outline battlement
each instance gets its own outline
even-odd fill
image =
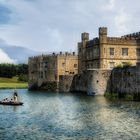
[[[42,59],[46,57],[52,57],[55,56],[53,57],[58,56],[77,56],[75,52],[70,53],[68,52],[64,52],[56,53],[54,52],[50,54],[44,54],[36,56],[29,57],[29,60],[35,60]]]
[[[91,47],[95,45],[99,45],[99,38],[98,37],[94,38],[94,39],[87,42],[87,47],[90,47],[91,45]]]
[[[102,35],[106,35],[107,37],[107,27],[100,27],[99,30],[99,36]]]
[[[128,44],[131,45],[129,44],[135,45],[139,43],[136,38],[132,37],[124,36],[122,37],[107,37],[107,43],[112,44]]]
[[[125,38],[134,39],[140,39],[140,32],[135,32],[137,33],[134,33],[122,36],[121,38]]]

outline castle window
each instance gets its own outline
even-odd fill
[[[81,48],[79,46],[79,52],[81,52]]]
[[[65,63],[62,63],[62,67],[66,66],[65,65]]]
[[[48,66],[48,62],[45,62],[45,68],[49,67]]]
[[[55,80],[57,80],[57,75],[55,75]]]
[[[110,48],[110,55],[114,55],[114,48]]]
[[[113,69],[115,64],[114,62],[110,62],[110,69]]]
[[[45,78],[47,78],[47,71],[45,71]]]
[[[124,56],[128,56],[128,48],[122,48],[122,55]]]
[[[137,55],[138,56],[140,56],[140,48],[138,48],[136,49]]]
[[[77,64],[74,64],[74,68],[77,68]]]
[[[40,74],[40,78],[43,78],[43,72],[41,70]]]

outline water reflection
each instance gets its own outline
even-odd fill
[[[140,139],[139,128],[140,130],[140,103],[136,102],[110,102],[103,97],[99,96],[94,97],[77,95],[69,94],[60,94],[37,92],[29,92],[26,90],[19,90],[20,95],[25,106],[10,107],[12,106],[0,106],[0,139],[10,140],[11,138],[16,139],[39,139],[43,140],[48,139],[61,139],[59,140],[68,139],[98,139],[102,140],[111,139],[115,140],[122,139],[133,140]],[[0,90],[0,99],[10,95],[12,90]]]

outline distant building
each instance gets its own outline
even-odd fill
[[[74,75],[78,73],[78,56],[74,53],[76,52],[70,53],[66,52],[64,55],[61,51],[60,54],[56,54],[54,53],[50,55],[44,55],[32,57],[30,57],[28,62],[29,66],[29,88],[34,88],[34,86],[40,87],[44,84],[47,85],[45,84],[55,83],[57,87],[55,88],[58,88],[59,81],[59,77],[64,75]]]
[[[87,33],[82,33],[81,38],[81,42],[78,43],[78,54],[79,60],[78,64],[79,66],[79,73],[81,73],[86,70],[89,69],[111,69],[120,64],[127,64],[125,63],[130,62],[133,64],[131,65],[136,65],[137,62],[140,62],[140,32],[127,35],[120,37],[108,37],[107,33],[107,29],[106,27],[102,27],[100,28],[99,29],[99,37],[89,40],[89,34]]]

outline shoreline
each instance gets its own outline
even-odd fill
[[[121,97],[121,95],[120,97],[118,93],[106,93],[105,92],[104,97],[111,101],[133,101],[140,102],[140,98],[139,94],[130,94],[132,95],[128,94],[122,94],[125,95]]]
[[[14,89],[16,88],[14,87],[0,87],[0,90],[13,89]],[[28,89],[28,87],[17,87],[16,89],[24,89]]]

